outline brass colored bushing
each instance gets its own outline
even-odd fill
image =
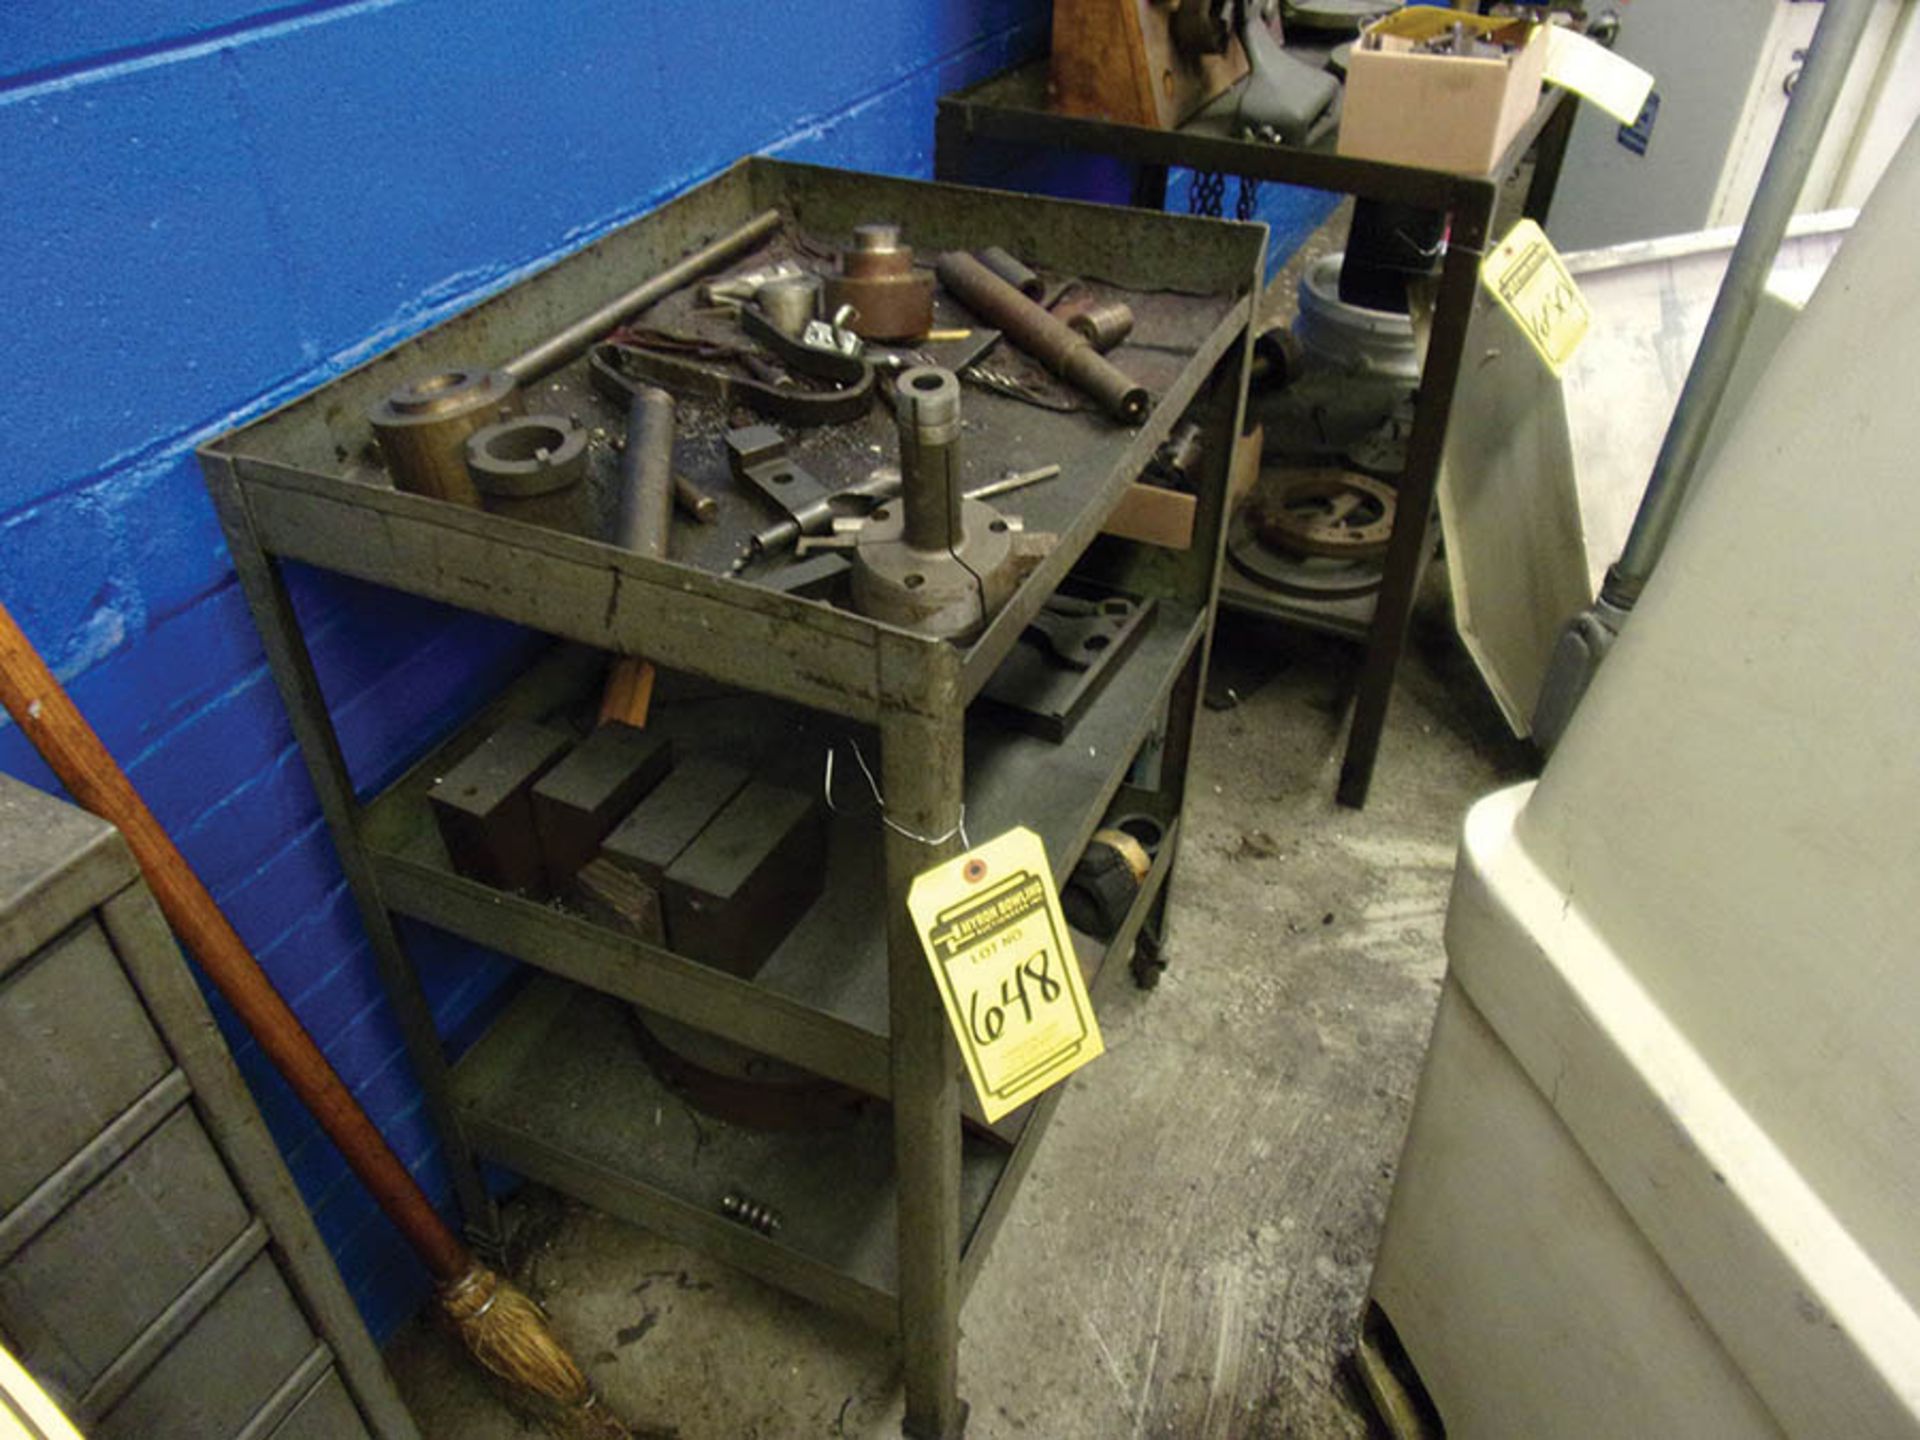
[[[831,315],[847,304],[855,311],[848,328],[866,340],[893,341],[918,339],[932,327],[934,276],[913,267],[913,249],[899,243],[899,227],[889,224],[868,224],[854,228],[855,246],[841,254],[841,272],[826,279],[824,312]]]
[[[369,411],[369,418],[394,485],[399,489],[477,508],[481,503],[466,466],[466,441],[470,435],[521,408],[514,381],[505,372],[455,369],[417,377],[396,389]]]

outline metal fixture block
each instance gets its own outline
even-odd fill
[[[693,756],[680,763],[606,838],[602,856],[645,883],[659,887],[669,867],[750,779],[745,769],[710,756]]]
[[[667,869],[662,894],[669,939],[676,952],[746,977],[756,972],[822,890],[825,878],[826,838],[825,814],[817,797],[756,780],[744,787]]]
[[[544,894],[548,885],[537,840],[531,795],[535,785],[564,755],[572,743],[567,733],[536,723],[516,720],[496,731],[436,783],[429,793],[432,809],[453,866],[462,875],[502,889]]]
[[[660,735],[615,722],[602,725],[538,781],[532,792],[533,816],[548,880],[553,886],[562,886],[593,858],[609,833],[667,774],[672,766],[672,743]]]

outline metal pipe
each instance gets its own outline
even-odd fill
[[[905,372],[898,380],[896,395],[905,544],[922,551],[951,551],[964,542],[958,444],[961,427],[959,382],[952,372],[936,367],[920,367]]]
[[[1030,299],[1039,302],[1044,298],[1045,285],[1036,273],[1002,247],[990,246],[974,253],[983,266],[1013,286]]]
[[[1600,598],[1624,611],[1634,606],[1657,562],[1681,509],[1767,279],[1873,7],[1872,0],[1826,0],[1802,75],[1795,86],[1754,196],[1622,554],[1608,572]]]
[[[673,399],[664,391],[650,386],[637,387],[630,406],[621,468],[622,490],[615,544],[653,559],[665,558],[672,516],[673,496],[672,462],[675,424]]]
[[[1125,424],[1138,424],[1147,414],[1151,401],[1148,391],[1099,354],[1088,341],[963,251],[945,253],[936,265],[940,280],[963,303],[1006,333],[1016,345],[1040,361],[1055,374],[1091,395],[1109,415]]]
[[[576,321],[500,367],[522,386],[577,358],[615,326],[700,275],[723,264],[757,246],[781,226],[780,211],[771,208]]]

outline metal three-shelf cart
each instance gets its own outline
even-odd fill
[[[1114,157],[1133,167],[1132,203],[1159,211],[1165,204],[1168,166],[1178,166],[1340,193],[1428,210],[1446,217],[1449,243],[1434,296],[1434,310],[1394,525],[1378,592],[1358,600],[1311,600],[1279,594],[1229,570],[1222,577],[1221,604],[1361,642],[1365,649],[1337,794],[1341,804],[1364,806],[1370,787],[1392,689],[1431,542],[1431,521],[1440,466],[1475,303],[1480,259],[1494,240],[1496,214],[1511,189],[1519,212],[1544,224],[1578,106],[1570,94],[1550,87],[1489,174],[1474,175],[1357,159],[1336,153],[1334,136],[1303,149],[1233,137],[1223,121],[1201,117],[1178,129],[1164,130],[1054,111],[1049,105],[1046,60],[1023,65],[940,99],[936,133],[936,177],[966,184],[1009,173],[1036,151],[1057,150]]]
[[[911,1436],[951,1437],[966,1423],[956,1388],[957,1313],[1063,1092],[1058,1087],[991,1129],[968,1124],[954,1045],[904,901],[912,877],[961,848],[1021,823],[1039,832],[1063,882],[1106,815],[1119,809],[1157,816],[1166,836],[1123,924],[1104,941],[1075,934],[1095,995],[1160,927],[1222,555],[1227,468],[1240,430],[1264,247],[1262,229],[754,160],[743,163],[539,274],[203,449],[202,461],[232,553],[435,1120],[470,1232],[497,1242],[497,1216],[476,1164],[482,1157],[901,1336]],[[407,378],[453,367],[498,364],[770,206],[785,217],[779,244],[814,254],[868,220],[898,221],[921,254],[1002,244],[1052,276],[1090,278],[1128,295],[1139,323],[1116,359],[1154,392],[1155,408],[1137,429],[968,387],[964,461],[969,481],[1054,462],[1061,476],[998,502],[1058,541],[978,639],[959,647],[726,573],[726,559],[766,513],[721,481],[724,417],[684,410],[680,466],[722,497],[720,524],[677,528],[670,562],[393,489],[370,446],[368,407]],[[426,789],[505,719],[590,708],[610,652],[646,655],[663,674],[650,725],[794,786],[818,786],[828,745],[843,757],[824,893],[756,975],[746,980],[454,871],[428,812]],[[555,636],[555,646],[398,781],[373,796],[357,794],[283,572],[289,560],[506,619]],[[1146,631],[1060,744],[993,723],[972,702],[1049,595],[1068,577],[1154,599]],[[880,1099],[848,1128],[799,1136],[696,1121],[641,1061],[623,1012],[632,1004]],[[465,1055],[449,1060],[395,922],[401,915],[513,956],[541,971]],[[1183,417],[1204,430],[1192,544],[1180,550],[1100,534],[1110,513]],[[859,424],[793,435],[797,459],[839,484],[849,455],[891,459],[894,429],[878,408]],[[551,377],[548,408],[616,421],[574,363]],[[720,1214],[721,1191],[736,1185],[779,1207],[784,1224],[765,1236]],[[861,745],[893,825],[881,819],[849,757]]]

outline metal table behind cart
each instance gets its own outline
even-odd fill
[[[954,1046],[904,901],[913,875],[958,851],[961,814],[976,841],[1019,823],[1038,830],[1063,881],[1111,806],[1158,815],[1167,833],[1130,913],[1109,941],[1075,937],[1096,992],[1161,924],[1216,593],[1229,459],[1241,425],[1265,248],[1260,228],[879,178],[756,159],[742,164],[544,271],[201,451],[210,489],[436,1123],[468,1226],[485,1246],[498,1222],[475,1163],[477,1154],[902,1336],[909,1435],[945,1439],[965,1428],[956,1386],[959,1307],[1061,1097],[1058,1087],[997,1126],[1010,1149],[965,1136]],[[921,253],[1003,243],[1046,272],[1098,278],[1127,292],[1140,316],[1136,346],[1115,353],[1156,395],[1148,420],[1127,430],[1090,411],[1060,414],[968,388],[965,464],[970,485],[1010,467],[1058,461],[1064,473],[1004,506],[1060,541],[978,640],[962,648],[715,572],[765,513],[726,481],[719,440],[730,418],[683,405],[681,464],[721,501],[717,526],[676,528],[673,563],[392,489],[370,453],[367,406],[407,378],[463,365],[497,364],[704,243],[774,205],[811,241],[843,243],[858,222],[894,219]],[[817,786],[827,741],[874,743],[891,828],[850,803],[832,818],[827,890],[754,978],[745,980],[454,872],[427,811],[426,789],[504,719],[595,696],[608,651],[646,655],[663,670],[653,724],[726,748],[788,784]],[[282,573],[289,559],[536,627],[566,641],[379,796],[357,796]],[[892,1102],[848,1130],[793,1137],[716,1126],[686,1145],[684,1110],[642,1065],[624,1026],[627,1001]],[[969,719],[968,706],[1067,572],[1155,597],[1150,626],[1062,745]],[[405,915],[517,957],[543,972],[467,1054],[449,1063],[393,917]],[[1103,521],[1184,414],[1201,423],[1207,440],[1192,548],[1175,552],[1098,536]],[[879,408],[859,425],[796,434],[797,458],[837,484],[893,451],[893,426]],[[541,383],[548,409],[612,418],[575,362]],[[735,1183],[785,1212],[776,1236],[723,1219],[716,1202]]]
[[[1340,803],[1359,808],[1367,800],[1397,668],[1430,544],[1435,488],[1474,302],[1479,262],[1491,241],[1496,208],[1530,152],[1535,160],[1520,212],[1544,224],[1577,108],[1572,96],[1551,88],[1490,175],[1456,174],[1338,156],[1331,136],[1308,150],[1236,139],[1201,121],[1173,131],[1056,113],[1047,107],[1047,61],[1015,68],[939,100],[936,128],[936,177],[958,183],[998,183],[992,149],[1043,148],[1111,155],[1134,166],[1134,205],[1156,210],[1164,207],[1168,166],[1181,166],[1415,206],[1446,214],[1451,236],[1437,291],[1432,329],[1382,583],[1371,602],[1344,600],[1326,606],[1266,590],[1226,569],[1221,580],[1221,603],[1364,642],[1364,654],[1349,737],[1337,792]]]

